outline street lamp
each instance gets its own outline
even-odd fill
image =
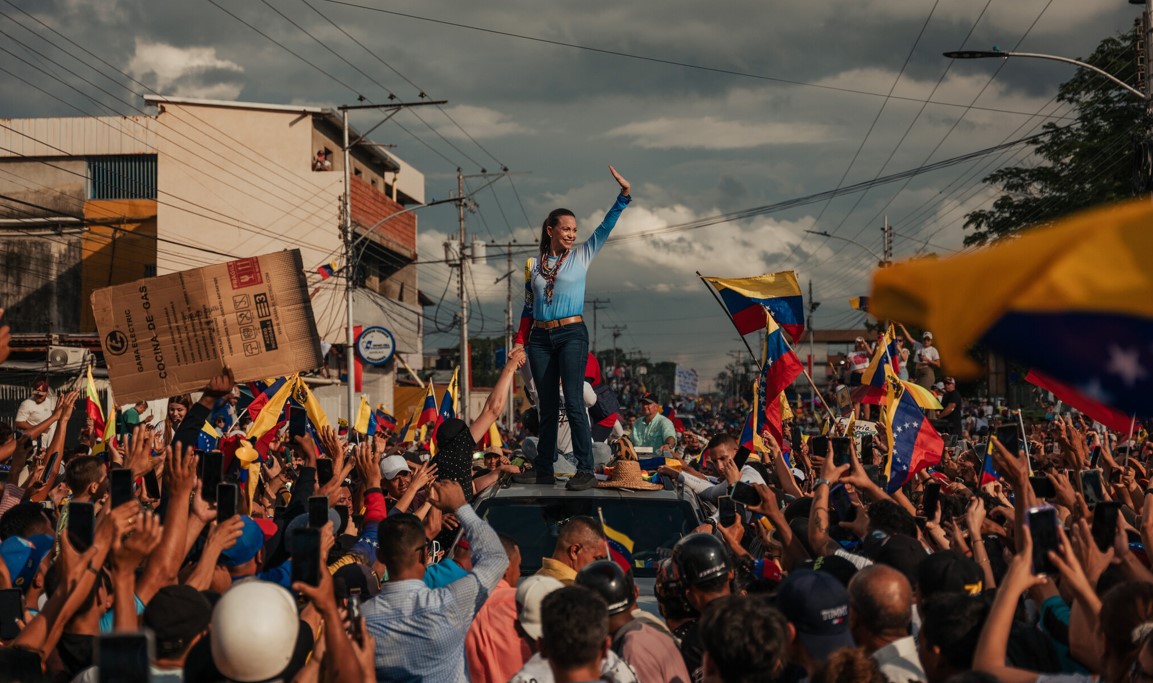
[[[848,242],[857,246],[864,250],[877,259],[878,263],[884,266],[886,260],[880,256],[870,248],[863,244],[852,239],[829,233],[826,231],[821,231],[805,230],[806,233],[817,235],[826,238],[836,239]]]
[[[1091,64],[1078,60],[1050,54],[1022,52],[993,50],[989,51],[964,50],[944,52],[943,56],[952,59],[971,59],[1020,57],[1041,59],[1066,63],[1090,70],[1102,76],[1134,95],[1143,100],[1147,99],[1146,94],[1105,71]]]

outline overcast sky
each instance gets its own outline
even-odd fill
[[[20,8],[147,86],[168,95],[332,106],[356,101],[417,100],[421,91],[450,104],[401,114],[372,134],[426,174],[428,199],[444,198],[456,187],[455,168],[473,174],[506,166],[515,174],[477,195],[478,212],[468,217],[470,233],[485,241],[536,243],[544,214],[559,205],[573,209],[583,230],[591,232],[615,195],[609,162],[633,182],[635,198],[613,234],[621,237],[789,200],[899,172],[1024,137],[1069,113],[1052,99],[1072,67],[1038,60],[978,60],[951,64],[940,52],[958,48],[1019,50],[1085,57],[1103,37],[1128,30],[1141,9],[1122,0],[859,0],[835,3],[788,0],[585,2],[406,0],[316,0],[188,0],[0,0],[0,117],[135,114],[145,89],[88,56],[106,79],[61,51],[78,50],[22,13]],[[866,294],[873,257],[859,245],[807,235],[805,229],[832,232],[880,252],[883,215],[894,224],[896,259],[927,252],[949,254],[961,248],[964,213],[993,201],[979,179],[995,168],[1028,160],[1018,148],[858,193],[741,220],[608,243],[591,268],[588,296],[612,300],[599,314],[599,326],[627,325],[618,346],[697,368],[706,384],[743,345],[694,272],[733,277],[793,269],[821,303],[816,328],[854,328],[865,316],[848,308],[848,297]],[[502,335],[504,315],[503,257],[474,269],[483,314],[472,317],[473,334]],[[436,207],[420,213],[420,259],[443,259],[442,242],[456,227],[455,209]],[[420,288],[435,299],[445,289],[448,268],[432,262],[420,268]],[[426,336],[426,349],[455,344],[454,332]],[[457,305],[451,297],[439,309],[440,324],[449,324]],[[612,347],[611,331],[598,330],[600,348]],[[366,114],[355,119],[362,128],[376,123]]]

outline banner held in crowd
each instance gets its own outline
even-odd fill
[[[111,383],[123,404],[196,391],[225,367],[230,367],[237,381],[242,382],[315,369],[321,365],[320,341],[307,288],[300,251],[295,249],[198,268],[95,290],[91,302]]]

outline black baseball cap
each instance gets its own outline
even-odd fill
[[[849,629],[849,595],[845,586],[832,573],[802,569],[791,573],[778,588],[776,596],[777,607],[795,628],[799,639],[814,659],[825,660],[837,650],[854,647],[854,641]]]

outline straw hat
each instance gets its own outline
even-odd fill
[[[597,483],[598,488],[622,488],[634,490],[659,490],[664,487],[660,484],[645,481],[634,449],[627,437],[619,440],[619,454],[609,480]]]

